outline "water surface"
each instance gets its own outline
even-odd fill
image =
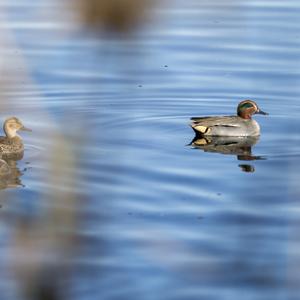
[[[19,115],[25,124],[33,129],[33,133],[24,135],[26,147],[25,156],[17,165],[23,174],[20,178],[24,187],[2,190],[0,262],[5,268],[15,224],[22,218],[34,218],[54,203],[40,200],[50,184],[45,176],[49,166],[43,155],[53,142],[50,129],[83,135],[83,128],[87,128],[85,137],[81,139],[80,153],[76,173],[80,181],[77,186],[82,198],[80,205],[80,221],[75,233],[80,239],[80,254],[76,256],[68,293],[75,299],[297,299],[299,292],[299,167],[300,160],[299,121],[300,4],[296,1],[170,1],[156,7],[151,21],[127,37],[93,33],[74,24],[70,12],[63,18],[62,1],[44,0],[36,4],[24,0],[3,2],[1,29],[12,43],[1,51],[2,60],[7,59],[15,86],[5,91],[5,96],[12,102],[6,113]],[[252,158],[203,150],[190,144],[195,135],[188,125],[190,116],[235,114],[237,103],[246,98],[254,99],[270,116],[256,118],[261,126],[262,135],[251,148]],[[17,299],[14,276],[2,274],[0,289],[4,299]]]

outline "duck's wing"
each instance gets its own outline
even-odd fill
[[[239,125],[237,122],[236,116],[222,116],[220,117],[195,117],[191,118],[192,122],[192,125],[202,125],[206,127],[218,126],[231,127],[239,127]]]
[[[7,143],[7,137],[1,136],[0,137],[0,144],[3,143]]]
[[[237,135],[236,132],[242,126],[237,121],[237,117],[235,116],[229,116],[223,117],[225,116],[221,117],[199,117],[191,118],[192,121],[191,126],[197,134],[199,133],[202,135],[214,135],[218,136],[227,135]]]

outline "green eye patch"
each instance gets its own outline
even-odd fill
[[[253,106],[253,104],[249,103],[245,103],[243,104],[238,108],[243,109],[252,108]]]

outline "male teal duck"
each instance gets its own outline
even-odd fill
[[[17,155],[23,153],[24,149],[24,145],[23,144],[22,139],[17,133],[17,131],[31,131],[30,129],[26,128],[18,118],[14,117],[9,117],[11,118],[6,119],[3,126],[3,129],[6,136],[4,136],[0,137],[0,156],[4,157],[13,155]]]
[[[262,111],[254,101],[250,100],[244,100],[238,104],[236,116],[223,116],[201,117],[195,117],[191,118],[192,122],[190,125],[198,135],[205,136],[260,136],[260,126],[256,121],[252,119],[252,115],[257,114],[267,115],[267,113]]]

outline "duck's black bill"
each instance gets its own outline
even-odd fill
[[[268,113],[261,110],[259,110],[255,113],[257,114],[266,115],[270,115]]]
[[[20,128],[20,130],[25,131],[32,132],[32,130],[23,126],[23,127]]]

